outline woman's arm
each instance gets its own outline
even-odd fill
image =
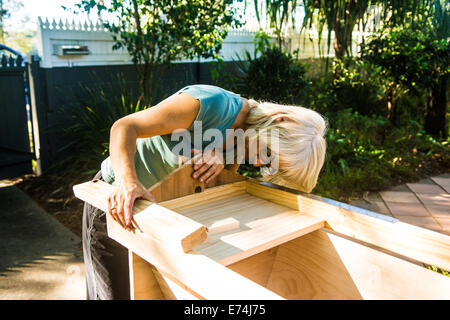
[[[141,197],[154,202],[154,199],[148,191],[138,180],[135,168],[134,160],[134,156],[136,148],[136,139],[172,133],[176,129],[188,129],[194,121],[200,109],[200,102],[187,94],[180,93],[170,97],[153,107],[124,117],[115,122],[111,129],[110,138],[110,157],[117,187],[108,199],[108,209],[116,221],[120,223],[125,227],[131,225],[132,209],[135,199]]]

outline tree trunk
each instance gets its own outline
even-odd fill
[[[335,56],[335,58],[340,59],[344,57],[345,53],[345,48],[343,36],[344,37],[346,36],[342,34],[341,23],[338,17],[336,17],[336,21],[335,21],[333,30],[334,32],[334,41],[333,45]]]
[[[447,138],[448,135],[446,121],[447,101],[448,79],[448,75],[443,75],[445,76],[441,76],[437,84],[430,88],[428,98],[427,105],[427,109],[424,128],[426,133],[430,134],[437,138]]]

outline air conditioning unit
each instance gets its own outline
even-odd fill
[[[65,56],[84,55],[89,55],[89,53],[88,46],[80,45],[54,45],[54,54],[58,56]]]

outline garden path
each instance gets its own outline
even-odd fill
[[[76,300],[85,299],[85,281],[81,245],[81,240],[76,235],[59,223],[56,219],[41,208],[29,197],[17,187],[0,181],[0,300]]]
[[[446,234],[450,236],[450,173],[446,173],[441,175],[421,180],[416,183],[408,183],[394,187],[388,190],[380,192],[368,194],[364,199],[351,202],[352,205],[394,217],[403,222]]]

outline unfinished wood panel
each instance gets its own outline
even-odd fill
[[[328,203],[318,196],[297,194],[279,189],[275,186],[262,185],[251,181],[247,181],[247,192],[259,197],[317,217],[326,220],[326,227],[350,237],[378,246],[415,260],[450,271],[450,236],[397,221],[392,222],[376,217],[364,214]]]
[[[209,225],[206,226],[208,230],[208,235],[212,235],[225,232],[234,230],[239,228],[240,224],[238,220],[237,220],[232,217],[227,218],[214,221]]]
[[[130,298],[133,300],[165,300],[166,296],[164,295],[156,278],[153,273],[153,266],[148,262],[129,250],[130,293]]]
[[[258,221],[258,225],[250,226],[250,229],[221,236],[217,241],[207,246],[199,246],[196,251],[224,265],[228,265],[263,251],[274,247],[282,243],[286,242],[313,231],[322,228],[324,224],[322,220],[305,215],[300,214],[294,211],[281,213],[271,217],[263,219],[265,221]]]
[[[248,179],[232,171],[225,169],[217,176],[207,184],[191,177],[194,171],[193,166],[190,162],[184,164],[162,180],[156,184],[152,186],[149,190],[155,198],[156,202],[160,202],[178,198],[189,195],[202,192],[207,188],[211,188],[217,186],[245,180]]]
[[[160,286],[162,292],[164,293],[166,300],[199,300],[199,297],[191,293],[183,287],[179,285],[173,281],[168,277],[155,268],[153,272]]]
[[[324,220],[294,211],[288,208],[254,196],[246,193],[240,193],[206,202],[176,210],[180,213],[204,225],[208,226],[217,221],[232,218],[239,222],[238,229],[215,235],[210,235],[209,240],[195,248],[196,252],[200,253],[224,265],[228,265],[235,262],[273,247],[307,233],[319,229],[324,226]]]
[[[226,267],[244,276],[258,284],[266,287],[268,281],[271,274],[276,255],[279,246],[275,247],[244,259],[229,265]]]
[[[450,278],[395,257],[343,238],[326,232],[319,230],[284,244],[279,247],[268,283],[266,287],[287,299],[429,299],[450,299]]]
[[[231,196],[242,194],[246,193],[245,189],[246,185],[244,180],[241,182],[237,182],[208,189],[202,192],[170,200],[164,201],[159,203],[160,205],[172,210],[179,212],[181,210],[191,207],[196,206],[213,201],[220,199],[227,198]]]
[[[107,214],[107,221],[108,235],[112,238],[131,250],[150,263],[167,277],[185,290],[202,299],[259,299],[264,300],[283,299],[274,293],[242,276],[237,273],[202,255],[192,251],[188,253],[176,249],[159,240],[141,232],[137,231],[133,233],[124,229]]]
[[[133,217],[136,225],[144,232],[169,244],[181,249],[186,252],[205,241],[207,237],[207,232],[205,226],[173,211],[159,205],[143,199],[137,199],[133,207]],[[108,207],[107,198],[114,188],[112,185],[102,181],[90,181],[73,187],[75,195],[82,200],[87,202],[103,211],[108,212]]]

